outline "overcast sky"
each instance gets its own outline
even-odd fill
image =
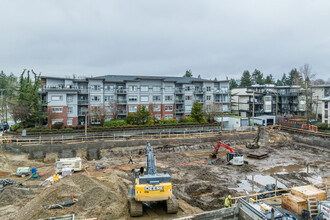
[[[133,0],[129,1],[123,0],[69,0],[57,1],[43,0],[35,1],[1,0],[0,5],[0,69],[18,74],[25,68],[40,72],[44,75],[63,76],[75,74],[85,76],[98,76],[108,74],[168,75],[181,77],[187,69],[191,69],[195,76],[200,75],[204,78],[239,78],[245,69],[252,71],[256,68],[267,74],[272,74],[276,78],[296,67],[298,68],[306,63],[312,65],[312,72],[317,74],[317,78],[329,79],[330,75],[330,0],[216,0],[212,1],[204,0],[161,0]]]

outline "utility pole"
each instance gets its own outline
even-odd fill
[[[255,107],[255,91],[253,91],[253,105],[252,118],[252,127],[254,127],[254,117],[255,113],[254,115]]]
[[[222,114],[221,125],[221,132],[223,129],[223,113],[224,115],[223,110],[223,102],[221,106],[222,110]]]
[[[85,114],[85,136],[87,136],[87,115],[88,111],[86,109]]]
[[[316,111],[316,117],[315,119],[317,122],[318,118],[318,96],[316,96],[316,109],[315,113]]]
[[[278,91],[276,91],[276,118],[275,125],[277,125],[278,117]]]

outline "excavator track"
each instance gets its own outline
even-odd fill
[[[166,200],[167,209],[167,213],[170,214],[176,214],[178,211],[178,203],[174,195],[173,195],[171,199]]]
[[[130,214],[132,217],[136,217],[144,215],[143,214],[143,206],[142,202],[139,202],[132,198],[130,198],[129,201],[129,208]]]

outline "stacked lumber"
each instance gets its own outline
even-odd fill
[[[307,199],[315,197],[318,201],[323,201],[327,199],[327,195],[325,191],[318,189],[314,186],[308,185],[309,186],[305,186],[295,187],[291,189],[291,193],[283,194],[282,195],[282,208],[286,209],[293,212],[297,213],[298,215],[302,215],[302,210],[308,210],[308,204]]]

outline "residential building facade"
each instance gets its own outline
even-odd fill
[[[313,95],[312,94],[313,102],[313,113],[315,113],[317,115],[322,114],[322,99],[327,98],[325,97],[330,97],[330,84],[326,84],[322,85],[315,85],[311,86],[311,90]]]
[[[322,99],[321,100],[321,109],[322,119],[322,123],[324,123],[328,124],[329,127],[330,121],[330,96]]]
[[[43,103],[47,106],[47,111],[50,125],[60,121],[69,126],[81,125],[85,123],[85,112],[92,108],[96,108],[104,106],[109,108],[115,105],[119,120],[125,118],[128,113],[134,113],[143,105],[147,107],[153,116],[159,119],[169,119],[173,118],[179,120],[190,114],[194,101],[199,101],[203,106],[206,111],[231,112],[229,82],[229,80],[215,81],[197,78],[183,77],[167,77],[107,75],[100,77],[94,77],[81,79],[63,78],[42,76],[41,91]],[[90,124],[98,124],[100,119],[92,116],[89,110],[88,116]]]
[[[300,86],[276,86],[272,84],[268,84],[266,85],[255,85],[248,87],[243,87],[235,88],[231,90],[232,107],[232,112],[244,117],[251,117],[253,114],[253,108],[254,110],[254,116],[269,115],[276,115],[276,102],[277,104],[277,115],[296,115],[300,116],[304,115],[306,102],[305,97],[302,90]]]

